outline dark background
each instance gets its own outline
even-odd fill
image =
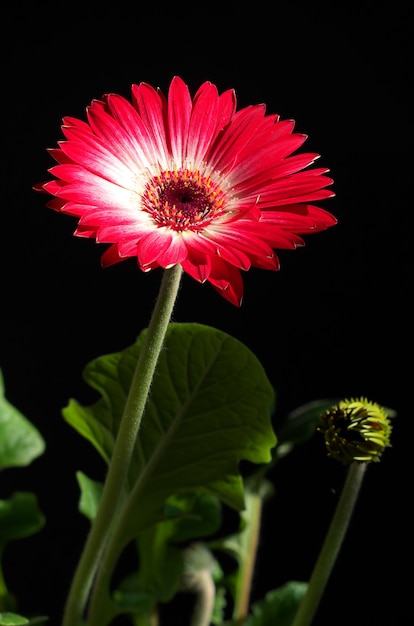
[[[94,450],[66,425],[60,414],[71,396],[86,404],[95,398],[82,380],[81,371],[91,358],[127,347],[147,323],[162,275],[140,273],[133,260],[103,271],[99,264],[104,247],[72,236],[76,220],[45,208],[45,198],[31,190],[34,183],[45,180],[52,161],[45,150],[61,139],[61,116],[82,117],[89,102],[112,90],[129,98],[131,83],[146,81],[166,91],[173,75],[181,75],[193,93],[205,79],[215,83],[220,91],[235,88],[239,107],[265,102],[269,112],[296,119],[296,130],[310,136],[302,149],[322,154],[318,165],[330,167],[336,198],[318,204],[338,216],[338,226],[307,239],[305,249],[280,254],[282,269],[277,273],[252,270],[245,275],[245,298],[240,310],[219,297],[209,285],[202,286],[186,276],[174,314],[176,322],[195,321],[216,326],[247,344],[263,364],[279,395],[279,418],[301,404],[317,398],[363,396],[397,411],[392,442],[379,464],[370,465],[349,531],[314,625],[406,624],[412,614],[412,441],[411,380],[412,362],[411,255],[412,119],[410,102],[412,17],[409,3],[365,3],[346,8],[288,3],[281,6],[233,3],[145,6],[126,3],[69,5],[46,3],[14,3],[3,11],[2,31],[3,144],[2,287],[0,358],[8,399],[34,423],[48,442],[47,452],[28,468],[7,471],[0,478],[1,498],[18,489],[35,491],[48,522],[43,532],[7,547],[4,574],[26,613],[46,613],[57,626],[63,599],[88,524],[77,511],[78,492],[74,474],[79,468],[99,480],[104,469]],[[344,478],[344,471],[326,458],[321,441],[315,438],[284,461],[273,475],[277,496],[266,505],[253,600],[290,579],[307,580]]]

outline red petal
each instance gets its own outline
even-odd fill
[[[191,97],[187,85],[177,76],[172,79],[169,91],[168,106],[168,119],[171,147],[173,158],[178,169],[183,165],[185,156],[192,106]]]
[[[214,135],[212,138],[212,142],[214,141],[218,134],[223,131],[223,130],[231,120],[236,110],[236,98],[234,90],[228,90],[219,96],[219,108],[217,116],[217,123]]]
[[[94,101],[87,110],[89,123],[98,137],[111,146],[111,151],[117,155],[120,159],[126,159],[126,163],[133,163],[135,158],[139,158],[145,167],[149,167],[154,161],[154,157],[152,145],[147,131],[143,123],[139,121],[131,134],[110,115],[106,109],[104,102],[98,101]],[[120,111],[118,115],[123,115]]]
[[[196,280],[200,282],[204,282],[207,280],[211,270],[211,256],[201,252],[195,248],[189,248],[187,258],[181,264],[184,271],[186,272]]]
[[[237,306],[241,306],[244,288],[242,278],[239,270],[224,262],[217,258],[212,261],[212,268],[208,280],[217,291],[222,296],[231,303]]]
[[[101,264],[103,268],[108,267],[124,260],[124,258],[120,257],[118,253],[118,249],[117,244],[114,244],[105,251],[101,257]]]
[[[168,151],[165,127],[165,111],[163,107],[163,101],[155,89],[146,83],[142,83],[139,85],[133,85],[132,90],[132,97],[134,105],[145,125],[155,147],[166,164],[168,164]]]
[[[223,172],[231,168],[234,164],[238,157],[239,152],[254,135],[262,120],[265,109],[263,105],[258,105],[245,108],[235,113],[230,123],[225,129],[217,142],[215,142],[214,147],[211,152],[206,155],[206,159],[211,167]]]
[[[196,165],[203,160],[217,126],[218,104],[218,95],[216,87],[209,83],[204,83],[197,93],[194,99],[193,106],[188,133],[187,155],[188,163]]]
[[[168,229],[164,228],[159,228],[151,232],[145,234],[137,243],[137,255],[141,267],[145,267],[150,265],[156,261],[159,266],[168,267],[179,263],[185,259],[187,255],[187,249],[180,236]]]

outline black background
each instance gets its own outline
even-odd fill
[[[60,126],[62,115],[82,117],[89,102],[112,90],[129,98],[131,83],[146,81],[166,91],[173,75],[181,75],[193,93],[205,79],[215,83],[220,91],[235,88],[239,107],[265,102],[268,112],[296,119],[296,130],[309,136],[304,149],[322,154],[318,165],[330,167],[336,198],[318,204],[338,216],[338,226],[306,239],[306,248],[280,254],[282,269],[276,273],[252,270],[245,275],[245,298],[240,310],[219,297],[208,284],[202,286],[185,276],[173,319],[214,325],[246,343],[262,362],[278,393],[280,417],[304,402],[323,397],[365,396],[397,411],[392,441],[380,464],[370,466],[349,532],[314,624],[406,624],[412,614],[412,441],[411,381],[412,361],[411,304],[412,120],[410,103],[412,20],[410,5],[365,3],[343,8],[295,3],[245,6],[240,3],[141,6],[127,3],[68,6],[45,3],[15,3],[3,11],[2,60],[3,198],[2,212],[0,365],[5,381],[7,398],[35,424],[48,442],[47,452],[28,468],[5,471],[0,479],[1,498],[18,489],[36,491],[48,525],[38,534],[9,546],[4,556],[6,580],[20,598],[22,612],[50,614],[52,625],[58,624],[64,595],[88,524],[76,510],[78,494],[74,473],[79,469],[100,480],[105,469],[92,448],[65,425],[60,412],[71,396],[86,404],[95,398],[82,380],[81,369],[94,357],[127,347],[147,323],[162,275],[140,273],[133,260],[103,271],[99,266],[103,248],[93,242],[72,237],[75,220],[45,208],[45,198],[31,189],[34,183],[45,180],[52,161],[46,151],[62,138]],[[314,439],[285,460],[273,475],[277,496],[266,505],[253,599],[291,579],[307,580],[344,478],[343,470],[326,458],[321,441]],[[169,617],[168,624],[181,623],[180,618]]]

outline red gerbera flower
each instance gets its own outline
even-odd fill
[[[254,267],[275,270],[280,266],[273,249],[293,248],[305,244],[299,235],[321,231],[335,224],[336,220],[331,214],[309,203],[335,195],[327,187],[333,182],[326,168],[307,169],[319,155],[312,153],[292,155],[306,140],[306,135],[293,133],[294,121],[280,121],[278,114],[265,115],[265,105],[250,106],[236,111],[236,98],[233,89],[220,94],[211,82],[203,83],[192,100],[187,86],[180,77],[174,77],[169,88],[168,99],[158,90],[145,83],[132,86],[132,103],[119,95],[107,94],[100,100],[94,100],[87,109],[87,122],[69,117],[64,117],[62,128],[65,138],[51,153],[59,164],[49,170],[57,179],[37,186],[55,197],[47,206],[79,218],[75,235],[95,238],[97,242],[112,244],[102,256],[103,267],[136,256],[139,266],[144,271],[181,264],[183,270],[200,282],[208,281],[230,302],[240,306],[243,293],[241,271]]]

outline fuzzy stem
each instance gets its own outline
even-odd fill
[[[346,480],[326,537],[312,573],[307,590],[291,626],[310,626],[331,573],[351,519],[366,469],[367,463],[354,461],[349,468]]]
[[[196,594],[196,601],[194,607],[190,626],[209,626],[211,623],[211,618],[213,611],[215,599],[215,585],[209,570],[201,570],[193,577],[191,590]]]
[[[181,265],[165,271],[157,300],[135,370],[108,470],[98,512],[93,522],[74,576],[65,607],[62,626],[81,626],[84,613],[95,574],[108,538],[109,531],[117,512],[138,433],[155,369],[169,323],[179,288],[182,272]]]

